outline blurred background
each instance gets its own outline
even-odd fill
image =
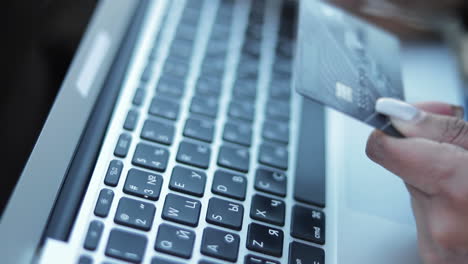
[[[364,0],[329,0],[329,1],[381,26],[405,39],[417,39],[431,37],[437,37],[442,31],[446,30],[447,25],[462,24],[467,21],[466,14],[466,0]]]
[[[6,27],[3,42],[2,57],[4,81],[2,87],[3,94],[0,98],[0,123],[3,127],[0,131],[5,147],[3,152],[0,191],[0,213],[10,192],[32,149],[72,58],[97,1],[93,0],[9,0],[2,2]]]
[[[379,26],[384,28],[389,31],[396,34],[405,42],[421,42],[442,41],[447,43],[453,50],[457,57],[459,66],[462,74],[461,78],[466,82],[468,81],[468,1],[464,0],[360,0],[327,0]]]

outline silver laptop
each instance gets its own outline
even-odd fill
[[[0,230],[2,263],[144,263],[161,264],[194,263],[298,264],[419,263],[415,227],[404,186],[398,179],[370,162],[364,155],[365,140],[371,129],[340,114],[302,98],[292,88],[292,69],[300,4],[293,1],[271,0],[174,0],[160,1],[104,0],[99,2],[33,151],[1,216]]]

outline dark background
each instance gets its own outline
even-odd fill
[[[0,134],[2,157],[0,176],[0,216],[12,190],[33,147],[42,127],[82,35],[96,4],[97,0],[11,0],[2,2],[3,18],[3,32],[1,53],[2,67],[2,81],[0,101]],[[34,199],[33,192],[30,199]]]

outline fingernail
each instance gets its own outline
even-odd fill
[[[408,122],[418,122],[421,118],[422,120],[423,112],[414,106],[403,101],[391,98],[379,98],[376,103],[376,111],[381,114],[391,117],[392,119],[396,119]]]
[[[463,119],[464,117],[464,108],[460,106],[452,105],[452,107],[453,115],[458,118]]]

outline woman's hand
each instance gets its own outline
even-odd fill
[[[400,177],[406,184],[407,188],[411,195],[411,201],[417,225],[420,254],[426,264],[468,264],[468,124],[461,119],[463,112],[461,108],[439,103],[425,103],[414,106],[392,99],[380,99],[377,104],[377,111],[390,116],[395,127],[408,138],[400,139],[388,136],[379,131],[375,131],[369,138],[366,151],[368,156],[374,161]]]

